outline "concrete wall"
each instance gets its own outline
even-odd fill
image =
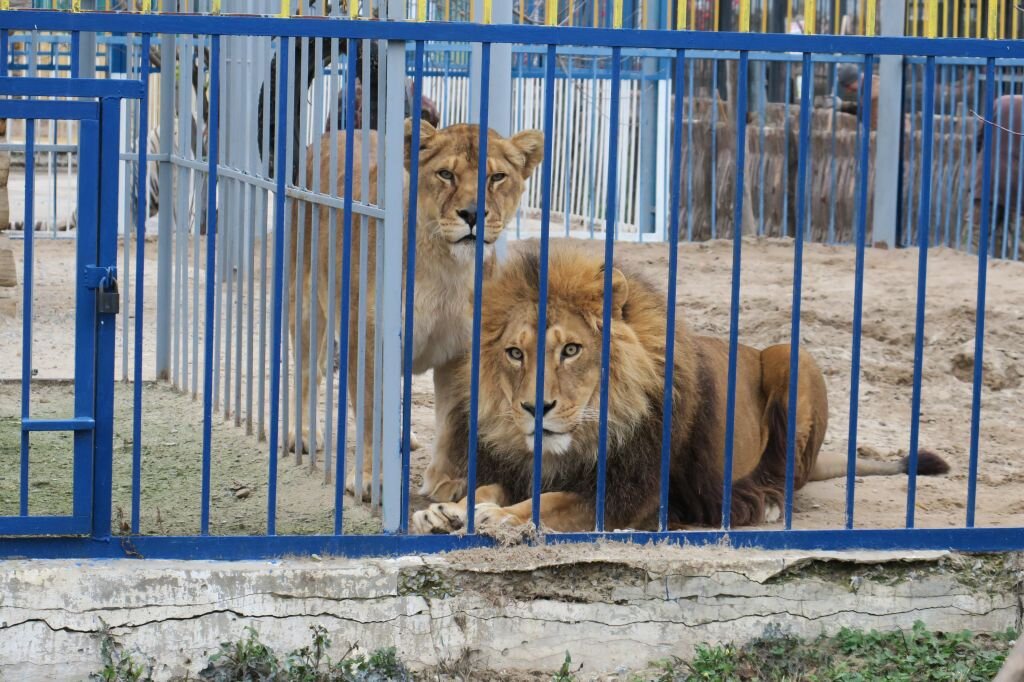
[[[964,557],[942,553],[859,554],[738,552],[723,548],[638,547],[612,544],[583,547],[546,547],[452,553],[446,556],[372,560],[294,559],[267,562],[69,561],[0,561],[0,678],[8,680],[82,679],[100,669],[100,645],[105,627],[129,651],[155,662],[157,680],[197,673],[221,641],[241,639],[245,625],[255,625],[263,641],[282,653],[309,643],[309,625],[321,624],[330,631],[336,658],[354,644],[367,649],[396,645],[402,659],[415,668],[457,665],[462,671],[556,671],[567,650],[584,668],[581,675],[645,667],[649,661],[673,655],[688,657],[698,643],[743,640],[759,636],[771,625],[807,637],[846,626],[878,629],[908,627],[918,618],[935,630],[998,631],[1021,624],[1021,559],[1017,556]]]

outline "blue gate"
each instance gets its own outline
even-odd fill
[[[34,418],[31,413],[33,349],[34,230],[25,230],[24,252],[23,341],[21,388],[21,431],[19,481],[19,515],[0,516],[0,535],[96,535],[110,532],[110,461],[112,429],[114,315],[119,312],[116,260],[116,211],[121,99],[140,96],[139,83],[76,79],[63,80],[2,77],[0,81],[0,118],[25,120],[26,140],[25,189],[25,225],[33,225],[35,182],[35,129],[38,121],[76,121],[79,127],[77,212],[78,220],[74,306],[75,332],[73,413],[62,418]],[[72,509],[69,515],[31,514],[29,505],[30,457],[30,434],[37,432],[69,432],[73,434]]]

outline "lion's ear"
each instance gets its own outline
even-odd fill
[[[524,161],[521,168],[521,175],[524,180],[528,179],[543,158],[544,136],[540,130],[526,130],[515,135],[508,140],[523,155]]]
[[[612,273],[612,303],[613,307],[612,312],[614,318],[621,318],[623,308],[628,298],[629,290],[628,282],[622,271],[617,268],[613,268]]]
[[[404,130],[405,134],[405,166],[408,171],[411,160],[411,152],[413,129],[413,121],[410,117],[405,120],[405,126]],[[420,124],[420,130],[419,151],[421,151],[426,147],[429,140],[436,132],[436,128],[427,121],[421,119]]]

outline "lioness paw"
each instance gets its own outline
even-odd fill
[[[370,501],[372,498],[372,472],[364,472],[359,486],[358,487],[354,470],[347,475],[345,488],[347,493],[364,501]]]
[[[302,454],[308,454],[310,451],[311,441],[308,429],[303,429],[301,440],[297,436],[294,430],[289,431],[286,442],[288,452],[296,452],[301,448]],[[318,427],[316,434],[316,450],[320,452],[323,448],[323,434]]]
[[[410,430],[410,441],[409,445],[411,451],[415,451],[420,449],[422,447],[421,442],[418,438],[415,432]]]
[[[415,534],[446,534],[454,532],[463,528],[466,522],[464,509],[457,505],[449,503],[436,503],[431,505],[426,509],[414,513],[412,521],[412,529]]]

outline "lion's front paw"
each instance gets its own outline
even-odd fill
[[[411,451],[417,451],[422,447],[421,442],[414,431],[410,430],[410,443],[409,443]]]
[[[512,527],[520,525],[524,523],[519,517],[508,510],[493,503],[481,503],[476,505],[475,523],[478,528],[484,531],[505,527]]]
[[[412,529],[415,534],[445,534],[454,532],[464,528],[466,521],[465,510],[458,505],[450,503],[435,503],[425,509],[414,513],[412,521]]]
[[[764,523],[776,523],[782,518],[782,511],[778,504],[771,502],[765,506],[764,515]]]

